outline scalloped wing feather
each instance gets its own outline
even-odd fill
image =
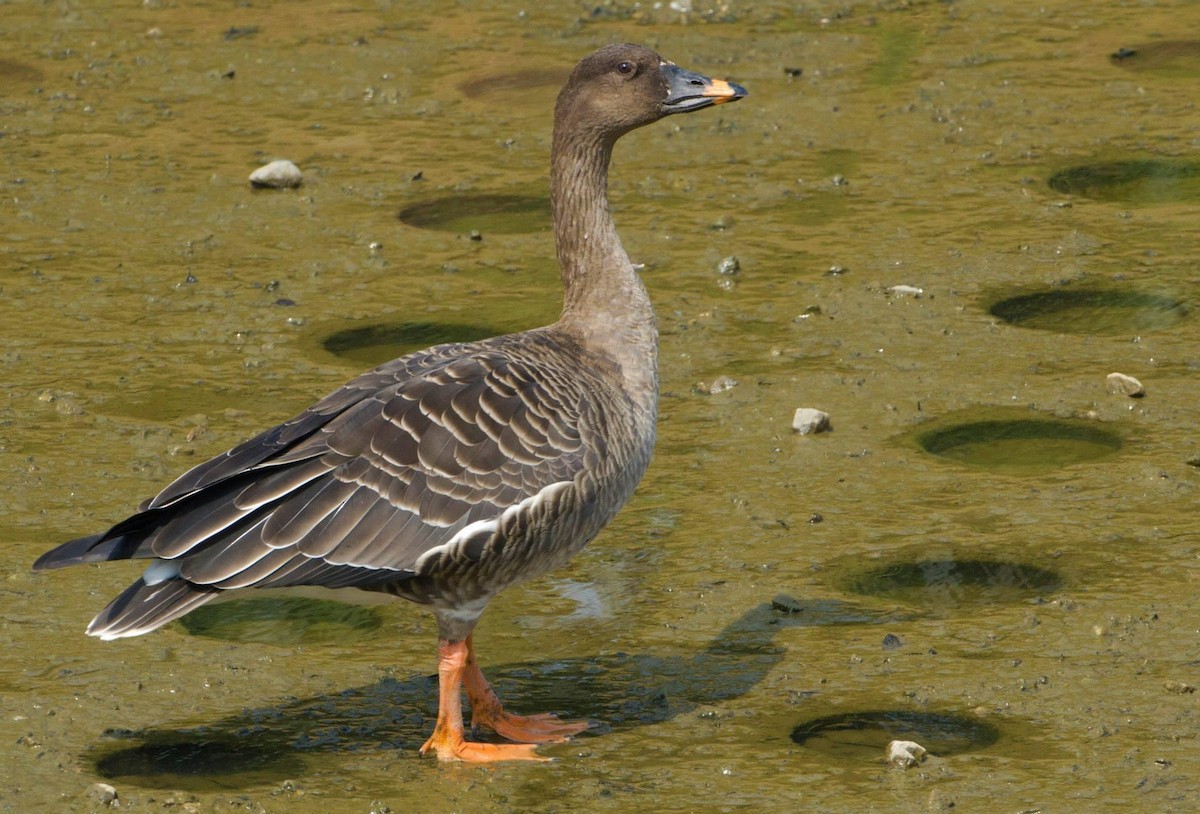
[[[146,509],[84,544],[74,540],[47,556],[48,567],[98,559],[151,557],[176,561],[182,579],[204,596],[153,586],[133,587],[118,599],[127,618],[140,614],[132,628],[110,607],[97,618],[101,635],[127,635],[148,630],[178,615],[166,597],[191,607],[213,590],[310,584],[368,586],[398,579],[461,548],[477,556],[503,516],[530,506],[544,489],[565,487],[588,463],[584,438],[604,435],[584,425],[601,419],[590,410],[578,368],[552,374],[558,348],[533,346],[532,358],[510,353],[502,339],[486,343],[444,346],[382,366],[347,384],[298,416],[185,473],[145,505]],[[152,598],[159,611],[144,613],[130,602],[143,595]]]

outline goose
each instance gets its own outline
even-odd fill
[[[143,574],[93,619],[86,633],[108,640],[145,634],[233,590],[309,586],[367,590],[429,606],[438,628],[438,716],[421,753],[458,761],[542,760],[536,745],[563,741],[589,727],[548,713],[522,716],[507,711],[483,675],[473,651],[472,633],[488,602],[504,588],[560,567],[592,540],[627,501],[647,468],[655,438],[658,381],[656,324],[649,296],[618,237],[607,202],[607,175],[614,144],[623,134],[667,116],[741,99],[745,88],[683,69],[646,47],[613,43],[585,57],[572,71],[555,104],[550,173],[553,231],[564,290],[562,316],[548,326],[479,341],[444,344],[403,356],[362,374],[294,417],[183,473],[129,517],[99,534],[68,541],[42,555],[32,567],[37,571],[77,564],[130,559],[150,560]],[[464,737],[462,694],[465,689],[474,726],[486,726],[511,743],[475,742]]]

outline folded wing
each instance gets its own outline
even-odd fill
[[[296,417],[188,471],[130,517],[103,534],[71,541],[43,555],[34,566],[38,569],[115,559],[156,559],[144,576],[99,615],[88,632],[108,638],[145,632],[187,612],[220,591],[238,588],[307,585],[369,588],[415,575],[423,555],[437,548],[471,543],[474,557],[480,554],[479,530],[489,530],[504,511],[573,479],[586,465],[582,435],[589,403],[578,391],[579,371],[548,376],[544,359],[536,359],[536,377],[529,362],[512,356],[501,343],[483,346],[446,345],[387,364],[350,382]],[[587,455],[604,454],[592,445]]]

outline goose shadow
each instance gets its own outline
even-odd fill
[[[322,753],[391,750],[415,757],[436,716],[437,675],[417,675],[406,678],[386,677],[373,683],[331,694],[288,700],[274,706],[244,710],[207,725],[107,731],[88,757],[102,777],[136,785],[192,791],[238,788],[277,783],[304,773],[307,760]],[[774,641],[782,628],[896,621],[899,617],[838,600],[798,600],[782,597],[753,607],[732,622],[703,649],[689,656],[615,652],[583,657],[495,665],[485,670],[501,698],[511,699],[514,712],[553,710],[567,718],[586,719],[594,724],[578,740],[667,721],[701,707],[719,704],[749,692],[786,657],[786,649]],[[486,741],[488,733],[475,733]]]

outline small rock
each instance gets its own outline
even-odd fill
[[[821,307],[818,305],[810,305],[805,308],[805,311],[793,318],[792,322],[797,324],[802,323],[815,315],[818,315],[822,313]]]
[[[55,404],[55,409],[56,413],[66,416],[81,416],[86,415],[86,410],[73,399],[65,398],[58,400]]]
[[[252,37],[259,33],[259,27],[255,26],[235,27],[230,28],[224,32],[224,39],[227,41],[248,37]]]
[[[786,595],[776,595],[771,604],[772,609],[782,613],[791,614],[804,612],[805,607],[802,603],[795,599]]]
[[[1106,388],[1109,393],[1117,395],[1124,395],[1133,398],[1142,398],[1145,394],[1145,389],[1140,381],[1131,376],[1117,372],[1112,372],[1106,378]]]
[[[728,276],[737,275],[740,271],[740,260],[735,256],[728,256],[720,261],[717,267],[717,272],[722,275]]]
[[[895,740],[890,742],[886,749],[886,761],[892,764],[905,769],[915,766],[922,762],[927,753],[926,749],[916,742]]]
[[[797,408],[794,414],[792,425],[794,431],[803,435],[832,431],[831,421],[829,414],[823,411],[812,408]]]
[[[1197,690],[1195,686],[1180,681],[1170,680],[1163,681],[1164,688],[1171,692],[1181,694],[1188,694],[1193,693]]]
[[[293,188],[301,185],[303,178],[301,171],[295,164],[287,160],[276,160],[257,169],[249,176],[250,184],[256,188]]]
[[[715,395],[725,391],[731,389],[737,385],[737,381],[728,376],[719,376],[710,384],[706,386],[702,383],[700,386],[704,392],[710,395]]]
[[[88,789],[87,796],[103,805],[111,807],[115,807],[119,805],[117,792],[115,788],[108,784],[100,782],[95,782]]]
[[[955,799],[948,794],[943,788],[934,788],[930,793],[927,804],[927,810],[930,812],[947,812],[954,811],[957,806]],[[1032,812],[1023,812],[1023,814],[1032,814]]]
[[[898,649],[903,647],[904,643],[901,637],[893,633],[887,633],[882,640],[882,645],[883,649],[888,650]]]
[[[919,297],[925,292],[922,288],[910,285],[901,284],[889,287],[887,291],[891,294],[898,296],[912,296],[915,298]]]

